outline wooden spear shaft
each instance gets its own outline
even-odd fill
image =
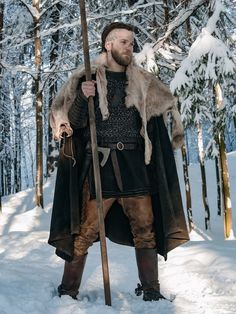
[[[96,130],[95,118],[94,105],[93,97],[91,95],[88,100],[88,106],[90,129],[91,139],[91,143],[93,162],[94,177],[95,185],[96,199],[98,214],[100,243],[102,264],[103,276],[104,288],[105,300],[105,304],[111,306],[111,299],[110,286],[109,275],[108,262],[106,242],[103,210],[103,206],[101,184],[100,171],[98,153]],[[82,32],[83,44],[84,60],[86,76],[86,80],[90,81],[92,79],[91,72],[89,52],[88,37],[87,22],[86,17],[85,2],[84,0],[80,0],[80,11]]]

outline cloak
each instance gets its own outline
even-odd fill
[[[154,192],[151,196],[154,216],[154,227],[158,253],[166,258],[169,251],[189,240],[182,203],[181,196],[173,149],[180,147],[183,143],[183,130],[181,120],[176,105],[176,101],[167,87],[151,74],[132,63],[127,69],[128,82],[126,92],[126,107],[134,105],[139,112],[142,120],[142,133],[145,143],[145,160]],[[63,139],[60,150],[51,221],[50,233],[48,243],[56,248],[56,254],[65,260],[69,261],[73,259],[74,238],[79,232],[84,207],[89,196],[88,186],[86,177],[91,163],[91,156],[87,156],[85,146],[78,133],[71,129],[67,114],[76,96],[76,90],[79,80],[84,74],[84,69],[78,68],[62,89],[54,101],[51,112],[50,119],[55,139],[60,137],[60,126],[63,125],[67,128],[67,132],[70,136]],[[128,219],[119,204],[115,201],[105,219],[105,229],[106,235],[111,241],[125,245],[134,246],[133,239]],[[105,63],[103,55],[99,62],[92,66],[92,71],[96,73],[97,89],[98,87],[100,109],[104,119],[110,117],[106,100],[106,94]],[[172,141],[166,127],[167,114],[171,112],[172,122]]]

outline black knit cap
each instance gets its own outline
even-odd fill
[[[113,22],[106,26],[105,27],[103,31],[101,36],[102,44],[102,52],[106,52],[105,43],[107,37],[110,32],[115,29],[124,29],[128,30],[132,32],[134,32],[134,27],[132,25],[123,23],[121,22]]]

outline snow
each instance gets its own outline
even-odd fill
[[[192,197],[192,209],[195,228],[190,235],[191,241],[171,251],[166,262],[159,256],[159,270],[162,293],[167,296],[176,295],[174,302],[161,301],[157,302],[144,302],[141,297],[135,296],[134,289],[138,280],[133,248],[117,245],[107,240],[110,275],[112,307],[104,306],[104,299],[99,242],[90,248],[80,291],[80,301],[74,300],[67,296],[60,298],[56,295],[56,289],[61,279],[63,268],[63,261],[54,254],[54,249],[47,244],[50,222],[52,202],[55,178],[49,180],[44,184],[45,210],[34,206],[34,190],[28,189],[17,194],[3,198],[3,211],[0,217],[0,283],[0,314],[73,314],[77,313],[98,314],[132,313],[163,314],[231,314],[236,313],[236,270],[235,266],[236,250],[236,242],[232,233],[231,240],[224,240],[223,233],[223,217],[217,216],[217,204],[215,174],[215,164],[211,161],[206,161],[206,173],[208,184],[208,197],[211,214],[211,221],[210,230],[204,231],[204,221],[205,215],[201,198],[201,182],[199,164],[192,164],[189,169]],[[236,151],[228,155],[232,202],[232,207],[236,208],[236,177],[235,173]],[[184,189],[181,161],[178,153],[176,159],[183,193]],[[236,224],[236,215],[233,211],[234,228]],[[184,192],[183,199],[185,205]]]
[[[192,88],[193,84],[192,80],[196,77],[196,73],[200,76],[205,80],[211,80],[215,83],[218,79],[219,75],[227,76],[233,74],[235,71],[235,65],[230,51],[223,41],[213,36],[214,31],[217,32],[217,28],[216,25],[220,18],[220,14],[224,9],[223,5],[222,5],[220,0],[216,0],[214,13],[208,21],[207,25],[203,28],[201,32],[192,45],[188,53],[188,57],[183,60],[180,67],[176,73],[175,76],[170,85],[171,91],[179,90],[183,87],[187,87]],[[202,61],[203,56],[207,57],[207,64],[205,65]]]
[[[194,78],[196,76],[196,72],[204,78],[205,80],[210,79],[216,82],[218,77],[216,71],[224,75],[232,74],[235,70],[235,66],[233,61],[229,56],[230,52],[226,45],[218,39],[213,37],[208,31],[208,30],[204,28],[201,33],[193,44],[189,51],[188,57],[182,61],[181,66],[176,73],[175,77],[171,83],[171,90],[180,89],[186,86],[192,87],[192,81],[189,76]],[[203,65],[199,66],[199,60],[204,56],[208,56],[207,65],[201,64]]]
[[[146,61],[146,69],[149,71],[157,71],[157,66],[155,60],[154,50],[152,48],[152,44],[148,43],[147,43],[143,45],[143,48],[141,52],[134,55],[136,63],[140,65]]]

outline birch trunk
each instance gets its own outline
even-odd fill
[[[40,18],[35,16],[33,17],[34,25],[34,34],[35,56],[35,66],[37,74],[35,81],[35,92],[36,96],[35,99],[36,105],[35,103],[36,111],[36,170],[35,195],[36,205],[43,207],[43,123],[42,118],[43,114],[42,105],[42,97],[41,74],[41,50],[40,27]],[[33,5],[39,14],[40,12],[40,0],[33,0]]]
[[[219,150],[220,168],[222,184],[223,201],[224,209],[223,207],[224,217],[224,232],[225,238],[229,238],[233,233],[232,212],[231,198],[230,191],[229,174],[228,170],[227,157],[226,153],[225,146],[224,138],[222,133],[219,133],[218,137],[219,145]],[[216,106],[218,111],[219,110],[220,110],[222,106],[223,101],[222,96],[222,91],[220,85],[217,83],[214,88],[215,92]]]

